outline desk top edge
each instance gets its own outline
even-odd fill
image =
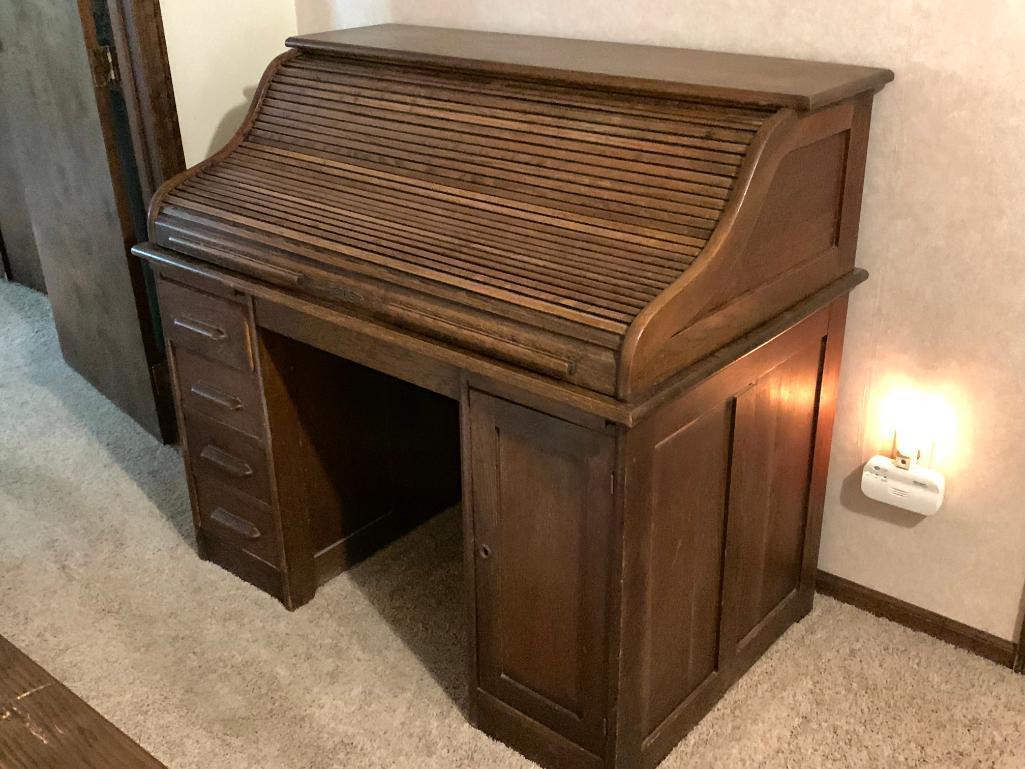
[[[743,334],[675,374],[635,399],[621,400],[505,364],[492,362],[473,352],[432,339],[427,343],[439,350],[449,350],[448,362],[463,368],[471,375],[493,379],[502,372],[512,376],[511,387],[553,403],[558,403],[627,427],[632,427],[676,394],[690,388],[750,353],[853,290],[868,278],[867,270],[855,268],[759,326]],[[399,339],[413,340],[417,337],[410,332],[361,318],[340,307],[330,307],[255,280],[194,259],[151,242],[142,242],[132,248],[132,254],[149,262],[157,269],[219,283],[230,289],[302,312],[311,311],[341,318],[358,330],[378,329],[392,341]],[[472,365],[474,361],[483,361],[482,365]]]
[[[395,24],[386,24],[289,37],[286,46],[306,51],[356,56],[382,61],[469,70],[497,75],[564,82],[666,96],[804,111],[821,108],[866,91],[878,91],[895,77],[892,71],[883,68],[691,49]]]

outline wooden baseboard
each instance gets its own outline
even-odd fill
[[[1017,648],[1017,652],[1014,667],[1015,672],[1025,674],[1025,620],[1022,621],[1021,636]]]
[[[843,578],[820,570],[817,574],[816,589],[820,593],[928,635],[1022,673],[1023,658],[1017,644],[919,607]]]

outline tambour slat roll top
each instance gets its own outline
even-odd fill
[[[254,115],[232,150],[169,191],[155,218],[156,241],[198,257],[237,259],[225,266],[273,278],[276,264],[300,291],[309,269],[318,275],[353,275],[401,290],[435,295],[489,316],[489,320],[549,328],[614,351],[633,318],[696,260],[722,216],[753,138],[771,111],[605,92],[307,52],[284,58],[267,82]],[[429,335],[433,326],[407,314],[391,320]],[[377,302],[363,310],[388,316],[388,308]]]

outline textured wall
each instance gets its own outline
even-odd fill
[[[807,0],[723,1],[713,4],[691,0],[562,0],[434,0],[298,0],[298,27],[301,32],[389,21],[681,46],[879,65],[894,69],[898,78],[877,99],[858,260],[873,277],[853,295],[821,555],[822,568],[1008,639],[1015,638],[1025,580],[1025,309],[1022,218],[1025,207],[1025,151],[1018,145],[1025,130],[1025,102],[1021,53],[1025,48],[1025,4],[1019,0],[948,0],[940,5],[923,0],[870,0],[846,5]],[[954,436],[937,448],[936,465],[948,475],[948,500],[938,516],[925,520],[864,499],[857,487],[859,468],[880,444],[879,409],[887,390],[901,379],[922,390],[940,392],[954,408]]]
[[[241,124],[256,86],[269,61],[283,49],[283,39],[296,32],[296,8],[293,0],[164,0],[161,9],[186,161],[191,166],[219,150]]]

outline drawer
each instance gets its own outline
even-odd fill
[[[231,544],[275,566],[280,562],[278,543],[272,508],[268,505],[214,481],[197,478],[195,485],[201,528],[206,535]]]
[[[251,372],[254,367],[252,341],[247,313],[244,307],[233,302],[198,291],[161,278],[158,287],[158,296],[166,336],[174,346],[190,350],[234,368]]]
[[[184,413],[185,429],[189,450],[191,468],[198,481],[208,479],[222,483],[264,502],[270,502],[270,476],[266,452],[262,445],[250,436],[187,409]]]
[[[255,375],[221,365],[183,349],[176,349],[174,359],[181,404],[184,409],[209,417],[254,436],[263,436],[261,395],[258,381]]]

